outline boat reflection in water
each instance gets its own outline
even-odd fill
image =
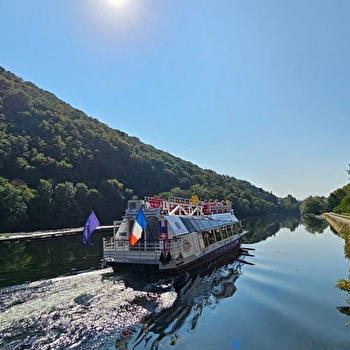
[[[170,345],[175,345],[180,338],[180,331],[194,332],[198,326],[198,322],[205,308],[213,309],[217,307],[221,300],[232,296],[236,290],[235,282],[241,274],[241,268],[245,263],[252,264],[243,260],[244,256],[254,256],[244,249],[239,249],[229,254],[225,257],[209,265],[203,266],[198,270],[175,277],[173,285],[175,290],[178,294],[177,298],[172,307],[157,315],[152,315],[145,320],[141,326],[137,328],[134,332],[117,341],[116,345],[116,349],[157,349],[161,341],[165,341]]]

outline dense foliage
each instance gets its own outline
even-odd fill
[[[350,214],[350,184],[348,184],[332,192],[329,196],[327,200],[328,200],[328,206],[329,210],[340,214]],[[350,176],[350,163],[347,172]]]
[[[302,214],[313,214],[318,215],[322,213],[327,211],[327,199],[326,197],[314,196],[310,196],[305,199],[305,201],[304,199],[300,205],[300,210]]]
[[[298,211],[299,205],[297,200],[291,196],[280,198],[245,181],[203,169],[189,162],[145,144],[121,131],[112,129],[60,100],[53,95],[20,78],[0,67],[0,231],[26,230],[69,227],[82,225],[91,209],[94,209],[102,224],[111,224],[112,220],[120,218],[127,199],[159,194],[166,195],[170,194],[188,197],[195,193],[202,199],[228,199],[233,203],[237,216],[245,216],[278,212]]]

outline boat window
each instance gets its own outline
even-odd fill
[[[146,236],[147,241],[151,241],[153,242],[158,240],[158,234],[159,226],[159,222],[157,217],[156,217],[151,216],[147,217],[147,225],[145,229],[143,236]]]
[[[226,226],[228,223],[226,221],[220,220],[215,221],[217,222],[217,226]]]
[[[228,222],[223,220],[214,220],[187,218],[181,218],[182,221],[189,232],[193,232],[194,231],[199,232],[206,231],[220,227],[224,227],[228,225]]]
[[[198,230],[198,232],[206,230],[203,224],[202,223],[203,220],[199,220],[191,219],[191,221],[193,225],[196,229],[197,232]]]
[[[202,235],[201,240],[200,238],[202,248],[206,247],[208,247],[210,243],[209,242],[209,236],[208,232],[203,232]],[[203,246],[204,243],[204,247]]]
[[[198,227],[196,226],[194,226],[193,221],[189,219],[188,221],[189,225],[192,229],[194,231],[198,231]]]
[[[195,232],[200,232],[204,230],[205,230],[205,228],[201,223],[202,220],[187,218],[182,218],[182,220],[185,226],[188,230],[190,232],[197,231]]]
[[[205,228],[206,229],[210,229],[212,228],[212,224],[211,224],[210,220],[201,220],[201,222]]]
[[[220,226],[220,222],[217,220],[210,220],[211,228],[216,228]]]
[[[217,229],[215,232],[216,241],[218,241],[222,240],[222,231],[221,229]]]
[[[116,237],[124,238],[128,238],[128,223],[127,221],[123,221],[120,225],[120,227],[119,227],[117,232]]]
[[[191,222],[191,220],[187,218],[182,218],[182,221],[189,232],[197,231]]]
[[[210,222],[211,228],[215,228],[218,227],[217,221],[212,220],[208,221]]]

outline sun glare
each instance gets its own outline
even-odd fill
[[[157,12],[154,7],[150,9],[145,0],[85,0],[80,19],[86,25],[79,27],[84,30],[83,35],[89,37],[89,43],[95,45],[95,50],[98,46],[104,48],[107,42],[110,45],[118,45],[113,47],[122,47],[119,45],[132,45],[141,40],[150,40],[151,32],[153,29]]]
[[[139,5],[143,2],[132,0],[105,0],[100,2],[100,7],[95,9],[99,12],[100,19],[110,30],[114,30],[121,31],[125,33],[135,29],[139,24],[141,18],[143,14],[142,7]]]
[[[128,0],[107,0],[107,3],[113,6],[120,7],[122,7],[127,6]]]

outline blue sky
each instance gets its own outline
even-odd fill
[[[310,195],[328,195],[334,190],[348,183],[350,111],[350,1],[346,0],[110,0],[0,0],[0,66],[54,94],[61,99],[111,127],[137,137],[142,141],[207,169],[248,181],[281,197],[291,194],[301,200]]]

